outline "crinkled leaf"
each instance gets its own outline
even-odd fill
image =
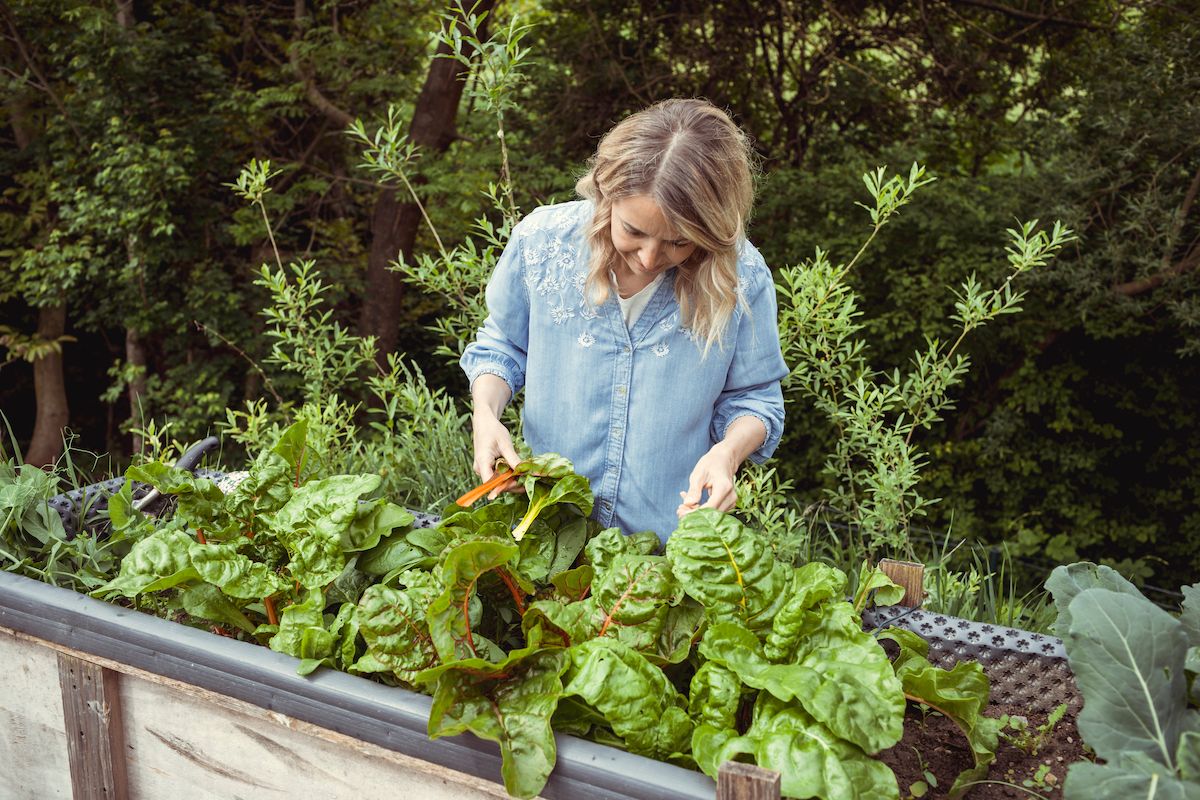
[[[267,644],[273,650],[317,663],[301,665],[302,674],[309,672],[326,659],[333,655],[337,637],[326,628],[323,612],[326,605],[324,595],[318,590],[310,590],[303,601],[287,606],[280,610],[279,629]]]
[[[541,791],[556,761],[556,746],[551,721],[562,693],[562,676],[568,661],[565,651],[530,647],[510,653],[499,665],[478,659],[470,659],[441,666],[422,675],[421,682],[436,681],[429,721],[429,735],[433,738],[456,735],[468,731],[499,744],[502,756],[502,775],[507,792],[514,797],[532,798]]]
[[[430,633],[439,656],[446,661],[456,660],[477,656],[469,620],[469,602],[475,597],[477,580],[484,573],[506,564],[518,555],[519,549],[516,544],[493,540],[469,540],[458,545],[447,553],[440,568],[440,578],[445,590],[430,604],[426,617]]]
[[[573,464],[570,460],[556,453],[544,453],[519,462],[514,469],[514,474],[530,477],[536,477],[540,476],[552,479],[562,478],[574,474]]]
[[[586,564],[577,568],[560,572],[551,577],[551,582],[560,598],[568,602],[580,600],[589,592],[593,581],[595,572],[592,566]]]
[[[96,596],[107,597],[119,596],[132,597],[140,594],[164,590],[199,578],[197,570],[192,566],[189,556],[189,548],[193,541],[191,536],[176,526],[161,529],[135,543],[123,560],[117,577],[94,592]]]
[[[775,560],[772,550],[761,536],[742,525],[737,519],[713,509],[702,508],[685,516],[667,542],[666,556],[685,591],[706,606],[712,619],[741,619],[750,629],[767,628],[785,600],[793,569]]]
[[[1091,588],[1103,588],[1136,597],[1142,597],[1136,587],[1112,568],[1087,562],[1081,562],[1068,565],[1061,565],[1055,568],[1044,584],[1053,597],[1058,614],[1054,627],[1054,632],[1059,638],[1066,639],[1070,626],[1071,619],[1069,609],[1072,601],[1081,592]]]
[[[802,635],[807,611],[815,606],[832,598],[841,598],[845,590],[846,576],[840,570],[818,562],[812,562],[793,571],[785,602],[776,615],[766,637],[764,653],[768,660],[777,663],[787,663],[793,661],[793,656]]]
[[[593,581],[593,596],[604,614],[601,633],[612,626],[637,626],[652,618],[664,605],[677,605],[683,597],[683,591],[666,558],[659,556],[641,556],[626,555],[615,558],[610,567]]]
[[[1002,721],[982,716],[988,702],[990,690],[989,680],[978,662],[961,660],[949,671],[933,666],[925,656],[928,648],[924,641],[913,632],[891,628],[880,635],[901,644],[901,652],[893,664],[907,695],[943,713],[957,725],[967,739],[973,754],[974,766],[962,772],[951,787],[950,797],[960,797],[970,783],[984,779],[994,759]],[[920,645],[913,647],[913,639],[920,640]]]
[[[1063,789],[1063,800],[1096,800],[1100,798],[1144,798],[1148,800],[1200,800],[1200,783],[1181,780],[1161,763],[1141,753],[1124,754],[1114,762],[1100,764],[1083,761],[1070,765]]]
[[[780,772],[782,793],[789,797],[834,800],[895,800],[899,794],[894,774],[885,764],[870,757],[856,746],[834,735],[796,704],[783,701],[763,692],[756,703],[753,723],[742,737],[733,730],[704,725],[697,728],[693,741],[693,754],[701,769],[715,778],[720,764],[744,754],[752,755],[759,766]]]
[[[699,668],[693,677],[689,689],[689,715],[697,725],[708,725],[718,729],[735,729],[735,720],[743,689],[741,679],[731,670],[713,661],[708,661]]]
[[[343,539],[356,519],[359,507],[358,497],[377,488],[381,480],[378,475],[337,475],[307,483],[294,490],[287,503],[269,518],[270,529],[286,548],[290,557],[288,570],[292,577],[306,587],[324,586],[336,579],[345,567],[346,559]]]
[[[355,665],[356,671],[389,671],[402,681],[412,684],[417,674],[437,663],[437,655],[425,621],[425,615],[429,594],[427,587],[408,590],[402,590],[376,585],[366,589],[357,607],[356,618],[360,633],[367,645],[367,650]]]
[[[266,564],[255,561],[238,551],[239,542],[201,544],[189,540],[188,555],[200,578],[218,587],[226,594],[232,597],[246,599],[260,599],[287,590],[290,582],[270,569]]]
[[[225,498],[225,508],[238,522],[239,528],[238,535],[245,532],[255,534],[264,529],[264,524],[259,518],[277,511],[287,503],[292,494],[293,482],[292,468],[284,458],[270,451],[263,451],[250,467],[246,476]]]
[[[650,555],[659,547],[659,541],[656,535],[650,532],[646,532],[630,535],[623,534],[619,528],[607,528],[588,541],[584,549],[584,559],[594,567],[598,574],[607,570],[615,557],[627,554]]]
[[[798,663],[773,665],[766,659],[760,642],[752,632],[736,622],[717,623],[708,629],[700,645],[700,652],[708,659],[732,669],[748,686],[764,690],[783,701],[796,700],[811,715],[834,734],[872,753],[893,745],[901,739],[904,708],[903,689],[881,647],[867,636],[866,642],[842,634],[836,621],[824,631],[817,628],[812,636],[815,646],[803,641]],[[822,626],[823,617],[813,617],[810,622],[815,626]]]
[[[1085,700],[1077,723],[1081,735],[1101,759],[1114,762],[1121,754],[1141,753],[1175,769],[1175,755],[1181,735],[1188,731],[1200,731],[1200,712],[1188,708],[1185,665],[1188,638],[1180,621],[1142,597],[1102,588],[1091,588],[1077,594],[1069,605],[1070,627],[1064,644],[1077,685]]]
[[[617,641],[606,638],[587,641],[570,649],[571,665],[563,694],[578,696],[605,717],[615,733],[623,738],[631,752],[659,759],[686,752],[693,727],[686,711],[687,703],[659,668],[653,665],[641,654]]]
[[[180,592],[179,599],[184,611],[193,616],[219,623],[231,625],[247,633],[254,633],[255,626],[237,606],[217,587],[208,583],[200,583],[185,588]]]

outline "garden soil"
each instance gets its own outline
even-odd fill
[[[900,789],[900,798],[945,798],[959,773],[973,765],[972,754],[965,737],[952,721],[936,712],[924,713],[910,703],[906,715],[904,735],[900,743],[876,756],[895,771]],[[975,784],[965,795],[965,800],[1028,800],[1038,796],[1052,800],[1062,797],[1062,786],[1069,765],[1089,757],[1079,736],[1074,715],[1068,714],[1051,731],[1036,754],[1025,753],[1001,737],[996,759],[992,764],[984,783]],[[986,716],[997,717],[1005,714],[1026,716],[1030,731],[1045,723],[1047,716],[1029,713],[1022,708],[994,704],[987,707]],[[935,787],[926,775],[927,771],[936,781]],[[920,781],[928,787],[922,795]]]

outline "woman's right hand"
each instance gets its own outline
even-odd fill
[[[513,445],[510,434],[499,418],[511,395],[508,385],[502,378],[491,374],[484,374],[477,377],[472,389],[473,400],[472,427],[474,456],[473,469],[483,483],[494,477],[496,460],[503,459],[513,469],[521,460]],[[488,500],[492,500],[503,490],[510,490],[515,487],[512,482],[490,492]]]

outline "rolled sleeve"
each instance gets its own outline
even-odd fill
[[[714,443],[723,440],[730,425],[740,417],[751,416],[763,423],[767,434],[764,443],[748,457],[752,461],[760,464],[773,454],[782,436],[784,424],[784,408],[781,381],[788,371],[781,351],[777,323],[777,308],[773,281],[765,264],[759,261],[750,268],[747,278],[746,306],[737,320],[737,333],[731,362],[724,387],[715,405],[710,437]]]
[[[525,383],[530,317],[529,296],[522,265],[522,226],[517,224],[488,282],[485,294],[488,314],[474,341],[468,345],[460,359],[460,365],[472,386],[479,376],[485,374],[497,375],[507,383],[514,397]]]

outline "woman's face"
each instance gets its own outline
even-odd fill
[[[667,221],[657,203],[647,195],[636,195],[612,201],[611,234],[614,247],[621,256],[624,264],[639,279],[651,279],[659,273],[686,260],[696,250],[696,245],[685,240]]]

